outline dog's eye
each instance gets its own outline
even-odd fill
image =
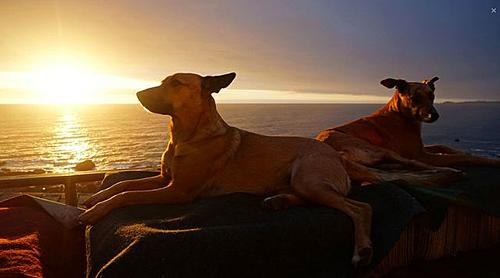
[[[421,100],[421,96],[418,94],[414,94],[416,95],[412,95],[410,98],[412,102],[419,102]]]
[[[171,85],[174,86],[179,86],[183,84],[178,80],[174,79],[171,81]]]

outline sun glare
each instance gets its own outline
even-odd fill
[[[108,103],[132,103],[136,101],[135,95],[135,91],[155,85],[157,82],[110,74],[108,70],[104,67],[92,62],[90,58],[80,58],[74,55],[67,55],[43,60],[35,64],[29,71],[7,72],[0,72],[0,86],[6,88],[20,92],[17,96],[13,95],[13,103],[61,104],[85,104]]]
[[[53,64],[49,64],[32,71],[33,79],[32,87],[40,96],[40,102],[45,103],[67,104],[92,103],[96,101],[95,93],[99,90],[100,76],[80,64],[68,61],[60,60]]]

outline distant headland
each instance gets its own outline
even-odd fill
[[[445,101],[438,104],[500,104],[500,100],[492,101],[480,100],[476,100],[478,101]]]

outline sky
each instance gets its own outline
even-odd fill
[[[418,81],[435,76],[441,77],[436,86],[437,101],[454,100],[500,100],[500,0],[478,1],[463,0],[409,1],[319,1],[280,1],[276,0],[256,1],[223,0],[189,1],[70,1],[43,1],[1,0],[0,8],[0,103],[95,102],[118,103],[137,103],[134,92],[157,84],[165,77],[176,72],[192,72],[209,75],[237,72],[237,77],[231,86],[216,97],[221,102],[385,102],[393,93],[379,84],[380,80],[389,77]]]

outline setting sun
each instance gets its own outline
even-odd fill
[[[154,85],[156,82],[120,76],[111,74],[89,58],[84,58],[77,55],[68,55],[63,50],[61,54],[55,57],[50,56],[33,64],[28,71],[0,72],[0,84],[12,91],[11,101],[15,103],[60,104],[85,104],[108,103],[128,103],[135,102],[135,91]]]
[[[47,103],[63,103],[67,104],[86,103],[91,103],[96,102],[95,92],[102,88],[99,88],[102,77],[80,65],[66,61],[58,61],[57,63],[32,71],[33,81],[32,85],[34,90],[41,95],[40,102]]]

